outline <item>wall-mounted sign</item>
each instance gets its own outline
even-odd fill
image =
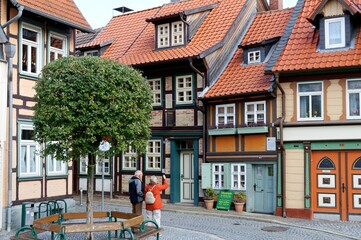
[[[267,151],[275,151],[276,149],[276,138],[274,137],[267,137]]]

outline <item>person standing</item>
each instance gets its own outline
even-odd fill
[[[132,205],[132,213],[139,214],[137,215],[142,215],[142,205],[144,198],[144,193],[143,195],[144,189],[144,185],[143,185],[141,180],[143,175],[142,171],[138,170],[137,170],[134,175],[129,181],[129,189],[130,201]]]
[[[146,202],[146,215],[147,219],[152,220],[153,220],[157,223],[160,228],[161,224],[160,225],[161,218],[161,210],[163,206],[161,196],[161,191],[162,191],[168,188],[168,182],[165,175],[162,176],[164,180],[163,184],[158,184],[158,180],[156,176],[152,176],[151,175],[149,184],[145,186],[144,194],[146,194],[150,190],[153,194],[155,198],[155,202],[152,204],[147,204]]]

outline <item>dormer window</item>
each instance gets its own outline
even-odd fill
[[[345,28],[345,19],[344,17],[341,17],[337,18],[325,19],[325,48],[327,49],[336,48],[340,48],[345,47],[346,43]]]
[[[259,50],[257,51],[252,51],[248,52],[248,63],[250,64],[255,63],[259,63],[261,60],[261,55]]]
[[[157,26],[157,44],[158,48],[163,48],[167,47],[183,45],[184,43],[184,37],[185,33],[184,28],[184,23],[181,21],[177,21],[171,23],[161,24]]]

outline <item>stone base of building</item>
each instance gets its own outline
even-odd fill
[[[295,209],[287,208],[286,211],[286,217],[298,218],[303,219],[307,219],[312,220],[313,218],[313,214],[311,210],[309,209]],[[277,206],[275,215],[278,216],[283,216],[283,211],[282,207],[278,207]]]

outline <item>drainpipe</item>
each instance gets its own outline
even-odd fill
[[[9,122],[8,157],[8,199],[7,216],[6,223],[7,231],[10,232],[11,230],[11,225],[12,191],[12,144],[13,122],[13,58],[15,54],[16,50],[16,45],[9,43],[5,44],[5,49],[6,57],[8,65],[8,84],[9,82],[8,91],[9,95],[8,99],[9,111]],[[18,4],[16,0],[11,0],[12,4],[18,8],[18,14],[7,22],[1,27],[5,28],[8,27],[10,24],[18,20],[22,15],[24,7]]]
[[[282,96],[281,97],[281,104],[282,106],[281,111],[280,130],[280,143],[282,163],[282,215],[285,219],[286,215],[286,170],[285,163],[286,165],[285,158],[285,154],[283,138],[283,125],[285,118],[285,93],[282,87],[279,82],[279,73],[277,72],[273,75],[275,75],[275,81],[278,88],[281,92]]]

